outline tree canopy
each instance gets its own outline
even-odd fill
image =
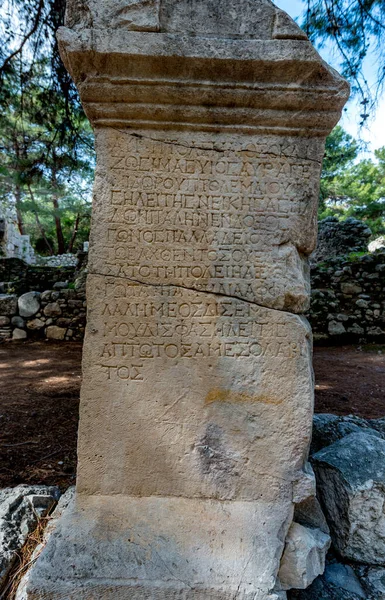
[[[385,75],[384,55],[385,51],[385,0],[302,0],[306,6],[302,25],[311,40],[319,47],[328,44],[335,49],[339,58],[340,66],[343,75],[351,82],[353,91],[360,95],[362,108],[361,119],[363,124],[368,118],[371,105],[375,100],[378,93],[382,91]],[[377,66],[377,76],[374,96],[365,74],[365,67],[369,59],[371,66]]]
[[[357,142],[338,125],[327,140],[321,183],[320,218],[333,215],[342,218],[353,217],[365,221],[372,230],[374,235],[381,235],[385,233],[385,147],[375,151],[375,160],[367,159],[356,162],[359,148]]]

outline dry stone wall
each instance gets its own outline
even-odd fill
[[[309,317],[316,341],[337,343],[348,342],[357,342],[362,340],[382,342],[385,340],[385,251],[381,250],[373,254],[357,255],[336,258],[319,264],[312,268],[312,284],[311,307]]]
[[[86,322],[86,304],[84,291],[77,291],[73,289],[55,289],[42,292],[29,292],[20,296],[0,294],[0,339],[7,340],[45,339],[58,340],[83,340]]]

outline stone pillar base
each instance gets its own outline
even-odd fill
[[[272,574],[278,572],[287,527],[281,516],[290,513],[286,502],[225,502],[212,500],[171,498],[136,498],[124,496],[102,496],[83,499],[79,496],[59,521],[47,544],[30,574],[24,598],[31,600],[97,600],[172,600],[284,600],[287,594],[273,591],[276,582]]]

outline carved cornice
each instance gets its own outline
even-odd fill
[[[61,27],[58,36],[62,56],[78,87],[85,110],[93,125],[101,126],[222,132],[271,133],[307,136],[326,136],[337,122],[349,94],[349,87],[345,80],[325,63],[307,40],[291,39],[258,40],[232,39],[117,30],[86,30],[76,31]]]

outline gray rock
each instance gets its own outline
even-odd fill
[[[328,564],[325,571],[324,578],[327,582],[337,588],[340,588],[345,591],[350,592],[361,598],[366,598],[366,594],[359,580],[354,571],[350,566],[337,563]]]
[[[14,488],[7,488],[0,491],[0,585],[4,582],[5,578],[15,559],[18,552],[24,544],[28,536],[35,527],[40,517],[44,516],[47,512],[60,497],[60,493],[57,487],[35,486],[23,486],[25,485]]]
[[[373,595],[376,600],[385,600],[385,569],[381,568],[370,568],[365,577],[365,581],[369,590]]]
[[[18,305],[19,311],[20,316],[29,318],[35,315],[39,312],[40,308],[40,293],[36,292],[29,292],[19,297],[18,301]]]
[[[22,317],[18,316],[14,316],[11,321],[13,326],[18,328],[20,329],[24,329],[25,327],[25,321]]]
[[[318,500],[314,495],[295,505],[294,521],[307,527],[319,529],[328,535],[330,534],[330,530]]]
[[[372,421],[367,420],[351,415],[346,417],[342,417],[330,414],[319,414],[314,416],[313,421],[313,432],[311,448],[311,455],[352,433],[366,431],[376,436],[385,438],[385,422],[382,431],[374,426]]]
[[[41,300],[44,302],[48,302],[51,298],[51,290],[46,290],[48,291],[44,291],[41,295]]]
[[[353,433],[325,448],[313,456],[312,461],[317,479],[317,490],[330,527],[333,544],[341,556],[347,559],[372,565],[385,565],[385,516],[383,510],[385,499],[385,440],[368,432]]]
[[[363,598],[369,599],[369,597],[364,591],[356,575],[352,569],[343,565],[337,565],[342,568],[338,578],[338,571],[330,572],[327,580],[325,575],[318,577],[310,587],[302,591],[295,591],[288,594],[288,600],[360,600]],[[354,593],[345,587],[354,589],[360,593]],[[327,569],[332,566],[336,565],[328,565]]]
[[[12,339],[15,340],[19,340],[26,339],[27,337],[27,332],[23,329],[15,328],[12,333]]]
[[[50,303],[45,307],[43,313],[44,311],[45,316],[50,317],[56,317],[61,315],[62,311],[58,303],[56,302],[52,302],[54,303]]]
[[[5,327],[9,325],[10,323],[11,322],[9,317],[5,316],[0,316],[0,327]]]
[[[324,572],[326,555],[331,543],[330,536],[317,529],[312,529],[293,522],[290,528],[287,536],[279,573],[279,579],[283,590],[296,589],[306,589],[318,576]]]
[[[27,588],[31,573],[33,572],[33,560],[38,557],[42,548],[46,543],[49,537],[56,527],[58,521],[74,500],[75,494],[75,487],[73,486],[68,489],[61,497],[54,511],[51,516],[51,518],[44,533],[43,543],[36,548],[32,557],[32,566],[25,574],[21,580],[16,593],[15,600],[28,600]]]
[[[385,418],[381,418],[379,419],[372,419],[367,422],[369,422],[371,427],[382,434],[382,435],[385,439]]]
[[[54,290],[60,290],[67,289],[69,284],[69,282],[67,281],[63,282],[56,282],[53,286]]]
[[[331,336],[345,335],[346,331],[344,325],[340,322],[333,320],[329,322],[328,327],[328,331]]]
[[[0,314],[4,316],[14,316],[17,312],[17,296],[15,295],[4,294],[0,294]]]

